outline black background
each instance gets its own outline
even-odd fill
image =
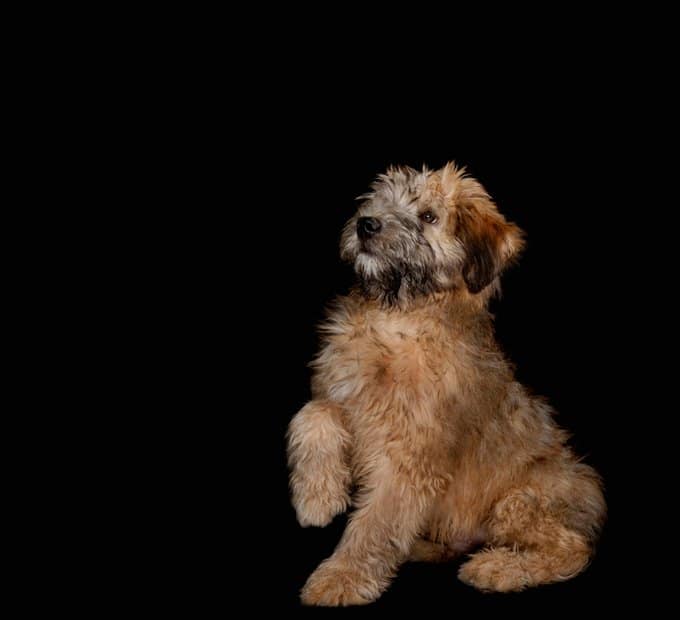
[[[395,29],[383,13],[373,24],[366,15],[322,15],[283,6],[277,15],[261,8],[249,24],[230,18],[201,16],[196,26],[182,12],[178,27],[163,27],[159,11],[147,22],[125,17],[140,28],[143,51],[133,49],[117,83],[102,66],[92,70],[106,85],[96,96],[107,108],[94,107],[80,154],[87,164],[81,171],[59,150],[74,143],[70,136],[51,145],[77,178],[90,176],[84,195],[88,212],[104,214],[101,229],[86,217],[73,229],[94,246],[101,246],[104,231],[114,231],[104,270],[84,251],[74,252],[93,272],[80,287],[88,298],[74,319],[91,314],[90,283],[99,281],[106,291],[101,305],[111,314],[86,333],[92,347],[112,362],[111,374],[89,355],[82,360],[95,373],[113,378],[88,404],[87,416],[96,421],[100,397],[116,414],[82,443],[98,453],[112,440],[112,490],[95,470],[92,489],[103,489],[109,523],[84,541],[114,571],[114,580],[85,564],[94,582],[112,584],[115,590],[98,604],[120,602],[128,591],[146,596],[149,610],[187,603],[193,616],[201,606],[301,613],[297,593],[317,564],[331,553],[343,530],[344,516],[325,529],[300,529],[289,501],[284,434],[290,419],[309,398],[309,362],[318,348],[315,330],[326,303],[349,287],[353,274],[338,258],[339,231],[373,178],[390,164],[437,167],[455,159],[486,186],[505,215],[527,231],[528,246],[518,265],[503,277],[504,298],[493,303],[499,343],[517,365],[518,378],[553,404],[575,447],[604,476],[609,512],[598,554],[587,572],[571,581],[511,595],[483,595],[456,581],[456,565],[406,565],[380,600],[364,611],[481,612],[584,612],[641,596],[644,582],[673,571],[650,563],[649,554],[664,550],[669,534],[659,516],[674,515],[662,476],[647,467],[663,436],[676,437],[665,425],[677,408],[655,397],[664,381],[651,344],[673,351],[665,331],[675,322],[666,290],[674,282],[663,271],[674,264],[655,255],[656,246],[674,252],[677,233],[666,216],[676,193],[656,190],[663,178],[674,180],[662,163],[676,146],[663,111],[674,103],[665,93],[675,74],[664,66],[671,37],[638,10],[607,9],[604,15],[560,8],[554,14],[511,7],[524,32],[503,18],[492,28],[487,15],[476,18],[411,9],[398,13],[408,21]],[[90,80],[77,76],[88,95],[71,109],[78,121],[91,105]],[[116,60],[129,41],[105,46]],[[73,519],[77,527],[92,520],[89,508]],[[63,217],[52,196],[47,202],[55,218]],[[88,588],[71,579],[78,596]],[[101,552],[100,539],[117,549]],[[70,123],[54,120],[69,135]]]
[[[663,207],[652,192],[663,158],[649,139],[661,135],[652,105],[642,105],[633,95],[648,97],[650,74],[638,70],[636,57],[611,66],[608,56],[552,59],[557,63],[521,76],[510,61],[498,60],[501,77],[456,66],[456,73],[410,73],[397,64],[384,76],[380,62],[367,80],[342,65],[322,71],[306,62],[312,49],[266,57],[266,66],[244,68],[245,79],[225,95],[210,70],[195,79],[203,89],[181,126],[163,134],[162,147],[174,161],[160,182],[179,209],[160,210],[159,222],[175,218],[163,240],[169,250],[153,257],[163,268],[149,272],[143,286],[165,272],[165,306],[147,320],[151,327],[168,315],[158,346],[168,371],[158,390],[177,414],[164,417],[159,425],[172,436],[155,468],[173,474],[167,490],[176,530],[185,536],[180,548],[161,541],[168,564],[182,578],[167,600],[197,585],[188,598],[229,607],[234,596],[254,609],[302,612],[297,595],[311,571],[334,550],[347,517],[341,516],[325,529],[299,528],[289,498],[284,436],[291,417],[310,399],[308,363],[319,348],[315,328],[334,295],[346,292],[354,275],[338,258],[339,232],[374,177],[391,164],[437,167],[454,160],[482,182],[506,216],[527,232],[527,247],[518,264],[502,277],[503,298],[493,302],[498,342],[517,367],[518,379],[549,400],[558,413],[558,422],[573,434],[572,445],[604,478],[609,516],[595,560],[585,573],[570,581],[511,595],[483,595],[457,581],[456,565],[405,565],[382,598],[365,610],[483,611],[583,611],[640,595],[648,572],[641,569],[657,535],[655,478],[644,471],[657,441],[656,369],[649,347],[667,317],[658,312],[660,263],[650,252],[664,226]]]
[[[610,514],[595,560],[586,573],[571,581],[513,595],[482,595],[456,581],[456,565],[405,565],[387,592],[371,609],[394,610],[415,607],[481,610],[587,608],[620,590],[631,557],[625,537],[636,507],[627,496],[627,438],[638,406],[635,388],[640,372],[630,327],[638,309],[635,290],[641,265],[634,259],[630,245],[636,234],[637,187],[631,179],[629,155],[618,126],[593,109],[584,114],[546,116],[510,115],[423,121],[367,115],[360,126],[330,116],[320,125],[279,117],[266,125],[268,162],[254,166],[254,199],[245,216],[258,235],[239,245],[239,264],[248,289],[240,328],[247,339],[238,381],[250,385],[244,412],[232,413],[248,417],[257,446],[240,446],[248,456],[236,464],[248,470],[243,497],[235,501],[246,531],[242,558],[266,581],[266,593],[258,594],[282,609],[298,609],[297,595],[307,576],[332,551],[341,534],[346,517],[339,517],[326,529],[299,528],[288,497],[284,434],[291,417],[310,398],[308,363],[318,348],[315,326],[324,316],[324,306],[338,293],[345,292],[352,281],[352,270],[340,262],[337,248],[341,227],[356,207],[355,199],[388,164],[437,167],[454,159],[484,184],[506,216],[527,231],[527,248],[518,264],[503,277],[503,298],[493,302],[498,341],[517,366],[517,377],[534,391],[547,397],[558,412],[558,421],[573,434],[572,444],[604,477]],[[267,258],[261,266],[252,255],[262,251]]]

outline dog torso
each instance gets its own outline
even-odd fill
[[[406,312],[387,309],[356,294],[340,299],[321,330],[326,341],[314,363],[313,397],[328,399],[341,405],[354,441],[350,468],[359,487],[389,459],[407,472],[420,473],[413,479],[427,480],[432,494],[438,496],[430,520],[429,537],[455,544],[480,537],[494,500],[510,488],[524,484],[533,467],[570,457],[564,446],[565,435],[553,422],[550,409],[541,401],[528,396],[522,386],[514,381],[511,367],[494,342],[490,315],[481,304],[463,291],[442,294]]]

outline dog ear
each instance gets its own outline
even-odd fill
[[[463,278],[469,291],[474,294],[478,293],[491,283],[518,255],[524,244],[522,231],[514,224],[506,222],[490,200],[478,198],[460,206],[458,213],[458,236],[465,248],[466,256],[462,271]]]
[[[518,255],[524,245],[523,233],[519,227],[505,220],[484,188],[478,181],[467,175],[464,168],[459,168],[451,161],[436,173],[435,179],[440,183],[438,187],[445,200],[453,205],[457,216],[455,220],[455,234],[464,246],[466,257],[463,265],[462,274],[468,289],[473,294],[478,293],[491,283]]]

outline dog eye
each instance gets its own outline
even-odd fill
[[[437,222],[438,220],[437,216],[435,215],[430,211],[426,211],[420,215],[420,219],[426,222],[426,223],[433,224]]]

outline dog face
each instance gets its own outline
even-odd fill
[[[472,295],[480,293],[492,284],[503,269],[519,252],[523,244],[521,230],[513,224],[506,222],[480,183],[466,175],[452,163],[440,170],[432,171],[425,168],[420,172],[408,167],[390,169],[371,186],[371,192],[361,197],[362,202],[357,212],[346,225],[341,238],[341,257],[353,263],[365,294],[390,304],[464,285]]]

